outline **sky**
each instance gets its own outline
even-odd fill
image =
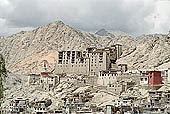
[[[136,36],[143,34],[166,33],[170,30],[170,0],[0,0],[0,36],[8,36],[14,34],[18,32],[27,30],[31,30],[43,25],[59,20],[63,21],[66,24],[74,28],[81,29],[90,32],[95,32],[100,29],[104,28],[110,30],[119,30],[130,34]]]

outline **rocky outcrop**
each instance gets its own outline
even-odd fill
[[[120,59],[119,62],[123,63],[124,62],[128,63],[131,68],[150,68],[159,67],[160,69],[162,68],[161,66],[170,61],[170,46],[167,40],[167,36],[169,35],[143,35],[138,37],[137,38],[136,49],[128,55],[127,56]],[[167,65],[167,67],[166,70],[168,67]]]

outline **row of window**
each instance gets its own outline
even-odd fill
[[[59,59],[66,59],[65,55],[63,56],[62,57],[60,54]],[[79,56],[74,57],[76,56],[74,55],[72,55],[72,57],[73,58],[75,58],[79,59],[81,57]],[[102,60],[103,60],[103,57],[100,57],[97,59]],[[70,59],[71,57],[69,56],[67,56],[67,59]],[[95,56],[91,56],[93,62],[94,57]],[[96,59],[98,57],[95,57],[95,61]]]
[[[59,59],[58,64],[68,64],[68,60],[64,61],[60,60]],[[82,61],[76,62],[73,60],[71,62],[72,64],[76,63],[74,64],[84,63],[88,63],[86,61]],[[94,63],[96,64],[97,62],[92,63],[94,62],[93,61],[90,63],[95,64]],[[103,61],[99,61],[99,63],[103,63]]]
[[[98,76],[117,76],[119,74],[101,74]]]
[[[45,108],[35,108],[35,110],[45,110]]]
[[[71,67],[75,67],[73,66],[78,67],[86,67],[88,65],[71,65]],[[57,67],[68,67],[68,65],[60,65]]]
[[[141,81],[147,81],[147,78],[141,78]]]
[[[97,66],[99,65],[93,64],[91,64],[92,68],[93,66]],[[99,66],[101,67],[101,63]]]
[[[102,56],[104,54],[102,53],[93,53],[90,55],[98,55]]]
[[[109,84],[109,87],[121,87],[121,85],[115,85]],[[115,90],[116,90],[116,89],[115,88]]]
[[[85,63],[86,63],[86,61],[84,62],[85,61],[74,62],[76,61],[72,59],[71,62],[72,64],[76,63],[74,64]],[[59,60],[58,63],[59,64],[69,64],[67,59],[66,61]]]

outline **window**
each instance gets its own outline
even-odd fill
[[[103,61],[99,61],[99,63],[103,63]]]
[[[59,59],[58,64],[62,64],[62,60],[60,60]]]
[[[73,57],[71,60],[71,63],[75,63],[75,59]]]

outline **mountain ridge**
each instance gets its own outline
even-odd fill
[[[150,35],[139,36],[137,39],[127,33],[118,35],[114,32],[110,32],[106,30],[109,34],[105,36],[102,36],[86,32],[86,31],[75,29],[69,26],[70,25],[66,25],[61,21],[56,21],[42,26],[30,31],[22,31],[16,34],[12,35],[8,37],[0,37],[0,52],[6,57],[7,67],[10,71],[14,72],[29,73],[36,73],[41,71],[41,65],[43,60],[47,60],[49,63],[50,69],[54,69],[56,58],[56,52],[59,50],[83,50],[90,46],[95,46],[98,48],[109,46],[114,44],[119,43],[123,45],[123,53],[122,58],[117,63],[127,63],[131,67],[139,68],[148,67],[148,58],[151,62],[150,63],[153,67],[153,65],[158,66],[166,61],[166,59],[169,60],[169,59],[165,54],[165,52],[169,54],[166,55],[170,55],[167,49],[169,45],[169,43],[164,44],[166,38],[163,35],[160,39],[158,36]],[[164,54],[159,58],[157,54],[153,51]],[[158,58],[151,57],[153,55]],[[159,48],[152,48],[156,46]],[[161,50],[158,49],[161,48]],[[164,56],[166,57],[161,57]]]

